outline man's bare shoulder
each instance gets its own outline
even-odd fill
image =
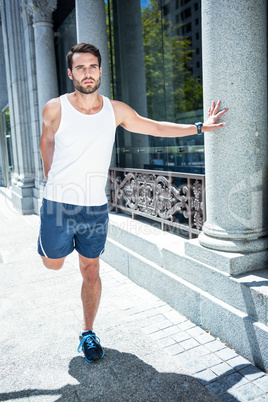
[[[117,100],[111,100],[111,103],[114,109],[117,110],[122,110],[131,108],[125,103]]]
[[[58,118],[60,116],[61,108],[60,98],[58,96],[57,98],[53,98],[46,103],[43,109],[43,117],[44,121],[49,121],[51,122]]]
[[[113,107],[116,119],[117,126],[123,124],[124,121],[132,116],[135,112],[130,106],[123,102],[115,100],[111,100],[112,107]]]

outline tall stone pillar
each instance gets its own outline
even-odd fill
[[[128,104],[143,116],[147,116],[147,106],[146,85],[144,53],[142,25],[141,10],[140,2],[133,0],[117,0],[118,33],[119,38],[121,74],[120,74],[122,93],[122,100]],[[134,147],[138,152],[126,154],[132,159],[126,161],[127,165],[137,168],[144,168],[144,164],[149,163],[149,154],[144,152],[149,145],[148,136],[134,134],[124,131],[125,147]]]
[[[230,273],[239,273],[264,267],[267,259],[268,238],[267,207],[267,80],[267,2],[263,0],[248,0],[247,3],[234,0],[226,2],[216,2],[212,0],[202,0],[202,19],[204,90],[204,109],[206,113],[212,99],[222,98],[222,107],[230,107],[229,112],[224,116],[227,126],[223,129],[205,135],[205,156],[207,220],[199,237],[200,244],[209,250],[237,253],[243,256],[240,267],[235,269],[230,258]],[[217,259],[217,255],[212,253],[212,258]]]
[[[100,51],[102,59],[102,68],[101,87],[100,85],[99,93],[110,98],[111,94],[110,69],[109,64],[108,41],[106,23],[105,5],[104,0],[76,0],[76,18],[77,40],[78,43],[90,43],[97,47]],[[111,166],[115,166],[116,160],[114,148],[111,160]],[[106,193],[109,198],[109,184],[107,180]]]
[[[0,20],[0,112],[7,105],[8,101],[7,87],[6,76],[5,64],[4,53],[3,37],[2,32],[2,24]]]
[[[36,69],[37,77],[38,101],[39,109],[39,114],[40,128],[42,123],[42,111],[45,104],[50,99],[58,96],[58,86],[55,54],[54,41],[54,36],[52,20],[52,13],[56,8],[57,4],[57,0],[29,0],[27,6],[29,13],[33,16],[33,21],[35,45]]]
[[[100,93],[110,98],[111,97],[110,74],[109,64],[108,43],[106,24],[105,5],[104,0],[76,0],[76,16],[77,38],[77,43],[90,43],[97,47],[100,51],[102,59],[102,76],[101,80]]]
[[[28,89],[26,68],[25,61],[25,48],[23,38],[23,31],[19,0],[10,1],[3,0],[1,4],[1,14],[6,72],[7,78],[8,101],[10,113],[11,131],[14,165],[12,173],[12,198],[14,206],[21,212],[26,214],[33,212],[33,202],[32,198],[34,183],[34,170],[32,140],[30,134],[30,125]]]
[[[4,57],[4,50],[2,30],[1,21],[0,22],[0,186],[8,186],[9,182],[8,173],[8,167],[6,151],[5,130],[3,126],[1,111],[8,103],[7,87],[6,80],[5,62]]]
[[[54,35],[52,19],[52,14],[57,5],[57,0],[28,0],[27,9],[33,20],[35,51],[36,74],[37,80],[37,88],[40,134],[42,131],[42,113],[45,103],[53,98],[58,97],[58,85],[55,53],[54,40]],[[38,187],[36,191],[35,209],[38,213],[42,196],[46,181],[42,171],[41,175],[42,175],[38,181]],[[39,144],[40,140],[39,134],[36,139]],[[37,154],[35,158],[39,158]]]
[[[31,134],[33,149],[35,173],[35,182],[34,195],[33,199],[35,212],[38,212],[38,204],[40,183],[43,181],[43,170],[39,146],[40,142],[40,129],[39,116],[38,101],[37,88],[36,65],[35,53],[34,34],[31,17],[27,11],[27,0],[21,0],[23,27],[24,38],[26,58],[27,79],[29,91],[29,95],[31,124]]]

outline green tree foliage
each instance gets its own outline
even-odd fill
[[[177,31],[178,27],[173,27],[171,21],[163,20],[158,0],[152,0],[148,6],[142,10],[143,35],[144,39],[145,62],[147,93],[148,116],[160,120],[175,120],[177,114],[202,108],[202,86],[198,78],[194,77],[191,72],[191,62],[193,50],[191,50],[191,43],[189,39],[177,35]]]

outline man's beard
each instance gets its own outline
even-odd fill
[[[98,87],[99,89],[101,83],[100,78],[96,81],[97,80],[94,80],[95,84],[94,86],[90,86],[84,87],[80,84],[80,82],[73,77],[73,81],[75,89],[80,92],[84,94],[91,94],[98,90]],[[86,81],[86,78],[85,80],[82,81]],[[92,77],[91,80],[93,80]]]

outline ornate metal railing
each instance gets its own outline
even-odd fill
[[[134,219],[138,216],[142,216],[161,223],[162,230],[167,230],[168,226],[179,229],[183,233],[188,232],[189,238],[196,237],[201,231],[205,218],[205,175],[187,174],[172,172],[150,170],[119,168],[114,167],[110,169],[110,208],[116,212],[123,211],[130,213]]]

